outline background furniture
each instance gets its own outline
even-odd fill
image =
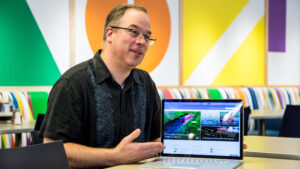
[[[9,122],[10,123],[4,122],[0,122],[0,135],[8,134],[15,134],[15,136],[14,138],[10,135],[12,137],[10,138],[1,140],[4,142],[6,142],[8,139],[11,140],[11,147],[21,147],[22,143],[21,142],[22,133],[32,132],[34,129],[35,124],[35,120],[31,120],[29,121],[24,121],[20,124],[13,124]]]
[[[263,136],[265,136],[267,132],[267,123],[266,125],[267,120],[280,119],[284,116],[283,115],[284,110],[272,110],[267,109],[263,110],[253,110],[250,116],[249,117],[250,119],[257,120],[258,135]],[[279,131],[279,125],[275,126],[277,127]],[[277,136],[279,135],[277,134],[272,134]],[[274,125],[273,128],[274,130]]]
[[[246,106],[248,107],[244,107],[244,135],[248,135],[248,134],[249,126],[248,128],[249,124],[249,116],[251,113],[251,111],[250,106]]]
[[[31,134],[31,138],[30,145],[38,144],[43,143],[43,138],[39,136],[39,132],[44,118],[45,114],[38,114],[37,117],[34,129],[30,134]]]
[[[5,122],[7,121],[0,121],[1,125],[0,126],[1,133],[0,134],[0,148],[12,148],[16,146],[26,146],[30,144],[31,137],[30,132],[33,131],[35,121],[32,121],[37,118],[37,114],[45,114],[46,112],[48,96],[48,92],[44,91],[0,91],[0,103],[8,103],[13,105],[13,109],[18,109],[22,117],[22,121],[23,121],[22,125],[12,125]],[[3,113],[1,109],[0,114]]]
[[[279,134],[280,137],[300,137],[300,106],[298,105],[287,105],[285,110],[284,113],[280,129]]]

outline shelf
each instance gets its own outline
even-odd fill
[[[13,113],[11,112],[0,112],[0,117],[12,117]]]

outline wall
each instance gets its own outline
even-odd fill
[[[8,0],[0,0],[0,52],[1,50],[0,59],[1,68],[0,75],[0,86],[51,86],[60,76],[62,72],[69,68],[69,15],[68,0],[41,1],[37,0],[16,0],[12,1]]]
[[[300,85],[300,0],[287,0],[286,33],[286,52],[269,52],[268,57],[268,85]]]
[[[0,62],[1,66],[0,77],[0,86],[52,86],[62,73],[64,73],[70,66],[70,0],[47,0],[43,1],[37,0],[17,0],[13,1],[7,0],[0,0],[0,33],[1,37],[0,42]],[[266,72],[267,82],[257,83],[255,84],[276,85],[300,85],[300,53],[299,49],[300,45],[300,1],[296,0],[287,0],[287,17],[286,52],[270,52],[266,58]],[[171,20],[171,37],[169,47],[166,53],[171,57],[164,57],[161,62],[154,71],[150,73],[157,84],[166,86],[171,85],[178,85],[180,70],[180,63],[178,57],[181,47],[179,44],[180,10],[179,1],[167,0]],[[235,85],[247,85],[252,83],[235,81]],[[85,10],[84,5],[87,0],[75,0],[83,5],[82,10]],[[224,82],[220,83],[215,81],[214,85],[231,85]],[[187,2],[182,0],[182,4],[186,3],[201,2],[196,0]],[[246,3],[254,0],[237,0],[239,2]],[[226,3],[234,4],[234,0],[225,0]],[[84,49],[87,54],[88,59],[92,57],[92,51],[90,54]],[[130,1],[131,3],[144,2],[140,0]],[[160,74],[164,74],[163,81],[159,79]],[[80,24],[85,25],[84,21],[75,23]],[[194,43],[199,49],[199,43]],[[241,76],[246,74],[240,71]],[[80,46],[76,45],[76,51]],[[261,72],[258,76],[264,76]],[[192,85],[200,85],[200,83],[196,83]],[[76,33],[80,29],[75,29]],[[80,36],[76,36],[75,40]],[[74,9],[77,11],[78,7]],[[108,3],[112,2],[107,0]],[[84,15],[80,16],[84,18]]]
[[[183,19],[183,77],[185,86],[195,86],[200,85],[204,86],[215,85],[265,85],[265,5],[264,1],[258,0],[228,0],[224,1],[212,0],[202,0],[200,1],[184,1]]]
[[[179,86],[179,1],[169,0],[153,0],[149,1],[141,0],[134,0],[134,4],[144,6],[147,8],[149,17],[151,22],[151,30],[152,34],[157,40],[153,46],[149,46],[143,61],[138,67],[149,72],[151,76],[158,86],[159,85]],[[76,45],[76,52],[75,62],[79,63],[93,57],[93,56],[98,50],[102,48],[103,28],[106,17],[111,9],[119,3],[127,3],[123,0],[114,0],[113,2],[110,0],[78,0],[75,4],[75,8],[76,16],[75,14]]]

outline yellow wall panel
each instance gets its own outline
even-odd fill
[[[265,30],[265,21],[264,16],[259,22],[240,47],[232,57],[215,80],[212,85],[265,85],[265,79],[264,75],[265,65]]]
[[[203,58],[222,35],[235,18],[240,12],[249,0],[188,0],[183,2],[183,66],[183,82],[187,79],[199,64]]]

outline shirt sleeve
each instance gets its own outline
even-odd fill
[[[41,127],[40,134],[41,136],[56,140],[61,140],[64,142],[79,142],[82,136],[81,133],[82,129],[81,113],[81,109],[80,105],[81,99],[76,89],[68,84],[71,84],[68,79],[60,79],[54,86],[50,93],[47,108],[47,112],[43,123]]]

